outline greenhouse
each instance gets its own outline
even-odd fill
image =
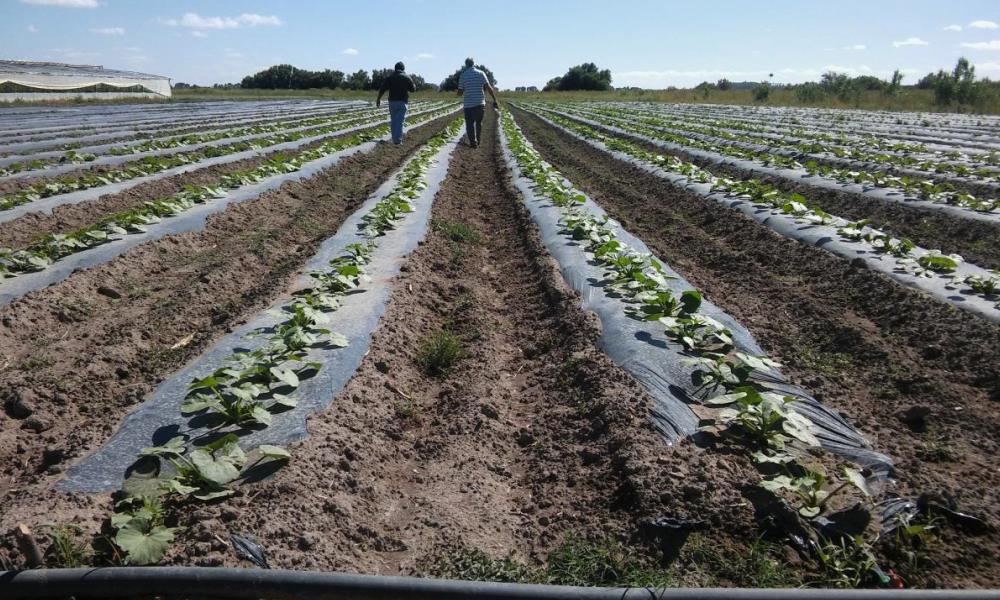
[[[166,77],[135,72],[106,69],[97,65],[75,65],[62,63],[0,60],[0,102],[43,100],[57,100],[69,98],[104,99],[127,98],[162,98],[171,96],[170,80]]]

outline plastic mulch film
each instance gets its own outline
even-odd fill
[[[64,257],[41,271],[26,273],[7,279],[0,279],[0,308],[29,293],[66,279],[78,269],[90,268],[107,262],[134,247],[171,235],[202,230],[209,215],[223,211],[228,205],[254,199],[266,191],[274,190],[288,182],[305,180],[335,165],[346,156],[369,151],[375,147],[378,141],[369,141],[334,153],[306,164],[299,171],[274,176],[229,192],[225,196],[199,204],[176,216],[166,218],[158,223],[146,226],[146,232],[117,236],[107,243]],[[379,139],[388,141],[388,134]],[[421,123],[414,127],[420,127],[427,123]]]
[[[319,135],[274,145],[211,158],[169,169],[149,175],[87,189],[52,196],[17,206],[0,212],[0,223],[8,222],[29,213],[39,212],[50,214],[55,207],[70,204],[76,204],[96,199],[103,195],[119,193],[146,183],[218,165],[226,164],[282,151],[291,150],[322,140],[376,127],[384,124],[380,122],[357,125]],[[410,115],[417,116],[440,110],[441,105]]]
[[[426,187],[413,202],[414,212],[407,214],[396,227],[380,237],[366,269],[371,280],[356,292],[342,296],[340,308],[328,314],[329,320],[324,326],[347,337],[350,343],[344,348],[313,348],[306,360],[323,363],[316,376],[302,381],[296,393],[298,404],[293,410],[274,414],[271,426],[241,437],[240,444],[245,450],[263,444],[287,444],[307,437],[306,422],[310,415],[326,408],[353,375],[369,347],[372,335],[391,295],[392,283],[404,259],[426,235],[433,200],[447,172],[449,158],[461,136],[460,132],[439,150],[425,176]],[[120,488],[125,470],[134,462],[142,448],[158,444],[196,428],[199,416],[184,417],[180,410],[189,383],[213,373],[236,349],[252,350],[266,343],[266,336],[253,336],[254,332],[267,330],[287,318],[279,312],[290,300],[286,297],[224,338],[158,386],[140,407],[126,417],[115,434],[102,448],[69,469],[66,477],[57,484],[58,488],[71,491],[102,492]],[[371,208],[394,188],[401,168],[389,179],[354,213],[342,225],[334,236],[326,240],[305,267],[306,272],[323,267],[332,259],[341,255],[346,245],[364,241],[359,224]],[[311,285],[310,277],[303,275],[295,287],[301,289]]]
[[[869,197],[929,210],[941,211],[958,218],[977,220],[993,223],[1000,223],[1000,213],[985,213],[946,204],[907,197],[902,191],[871,187],[873,186],[851,183],[842,183],[815,175],[811,175],[804,169],[781,169],[765,166],[752,161],[727,157],[717,153],[697,149],[644,136],[578,116],[548,109],[547,112],[570,118],[598,129],[644,141],[665,149],[684,153],[688,155],[709,160],[720,165],[730,165],[743,170],[767,174],[805,184],[815,188],[860,194]]]
[[[849,260],[860,260],[870,269],[883,273],[904,286],[918,290],[934,298],[983,317],[992,322],[1000,323],[1000,306],[996,300],[958,289],[953,282],[954,277],[973,276],[987,278],[991,276],[990,271],[966,262],[959,262],[952,273],[945,275],[934,274],[929,277],[921,276],[900,267],[895,257],[877,250],[868,242],[843,240],[837,229],[848,224],[847,220],[835,217],[830,225],[814,224],[783,213],[768,206],[755,204],[747,199],[720,192],[712,192],[712,184],[689,181],[685,176],[667,171],[611,148],[596,140],[590,140],[540,115],[543,121],[565,133],[634,166],[664,179],[676,186],[739,211],[784,236],[828,251]],[[911,252],[914,258],[929,254],[926,249],[915,247]]]
[[[580,293],[583,307],[599,316],[602,326],[600,346],[617,363],[641,383],[655,401],[651,416],[653,423],[670,443],[697,433],[699,419],[692,410],[695,388],[690,375],[695,367],[685,363],[686,356],[681,346],[668,340],[658,322],[641,321],[627,316],[623,300],[603,293],[608,282],[604,270],[583,247],[566,236],[560,223],[560,210],[547,199],[536,194],[532,181],[524,177],[507,145],[506,135],[502,135],[505,159],[513,175],[513,183],[520,192],[547,248],[559,264],[563,277],[571,287]],[[888,457],[873,450],[867,440],[838,413],[824,406],[802,389],[792,384],[779,372],[772,369],[765,374],[769,387],[775,391],[794,398],[796,410],[811,420],[816,426],[816,433],[824,448],[872,470],[874,476],[883,480],[891,474],[893,464]],[[738,351],[756,355],[764,353],[749,331],[733,318],[707,299],[703,299],[698,313],[714,318],[732,331],[734,344]],[[640,253],[651,253],[644,243],[612,220],[608,223],[616,232],[618,239]],[[667,285],[676,294],[695,289],[684,278],[660,261],[668,278]],[[606,216],[605,211],[587,197],[582,207],[596,216]]]

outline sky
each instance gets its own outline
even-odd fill
[[[969,57],[980,75],[1000,80],[1000,0],[839,0],[831,2],[717,0],[700,3],[670,0],[599,1],[595,0],[513,0],[462,2],[439,0],[371,1],[311,0],[0,0],[0,59],[59,61],[141,71],[200,85],[233,82],[273,64],[288,63],[307,69],[336,69],[346,72],[390,67],[396,60],[406,61],[408,71],[438,83],[471,55],[494,72],[501,88],[543,84],[576,64],[589,61],[612,71],[613,85],[651,88],[690,87],[704,80],[760,81],[772,74],[776,84],[815,80],[826,70],[886,77],[897,67],[911,84],[929,71],[952,67],[959,56]]]

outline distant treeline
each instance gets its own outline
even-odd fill
[[[858,102],[864,93],[877,92],[889,97],[899,96],[906,87],[929,90],[933,90],[935,104],[940,107],[979,108],[996,101],[1000,94],[1000,83],[987,78],[977,79],[974,66],[965,58],[959,58],[954,68],[950,71],[941,70],[925,75],[913,86],[903,86],[904,75],[897,69],[888,80],[869,75],[853,76],[832,71],[823,74],[818,82],[809,82],[777,86],[794,93],[797,100],[804,104],[817,104],[833,98],[849,104]],[[746,89],[747,83],[733,84],[724,78],[715,83],[703,82],[694,88],[707,98],[714,90]],[[772,88],[771,82],[761,82],[752,85],[754,99],[759,102],[767,102]]]
[[[393,73],[392,69],[359,70],[350,74],[337,70],[310,71],[285,64],[272,66],[255,74],[244,77],[239,87],[246,89],[335,89],[358,90],[378,90],[385,79]],[[408,73],[419,91],[434,90],[438,87],[428,82],[419,74]]]

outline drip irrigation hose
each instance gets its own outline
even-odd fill
[[[687,600],[779,600],[792,598],[810,600],[885,600],[891,598],[942,600],[1000,599],[1000,591],[922,590],[751,589],[747,588],[595,588],[394,577],[306,571],[184,567],[120,567],[87,569],[47,569],[0,572],[0,597],[6,600],[57,598],[131,598],[154,595],[228,599],[361,600],[444,600],[472,598],[479,600],[570,600],[650,600],[654,599]]]

